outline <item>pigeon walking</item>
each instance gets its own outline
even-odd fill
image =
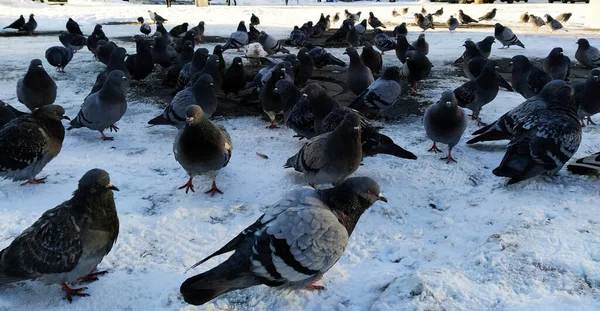
[[[457,145],[465,130],[467,124],[466,115],[462,109],[458,107],[458,103],[452,91],[444,91],[441,96],[440,100],[427,108],[424,115],[424,126],[428,137],[433,141],[433,146],[428,150],[431,152],[442,152],[437,148],[436,143],[443,143],[448,145],[448,155],[444,158],[440,158],[448,163],[457,161],[451,155],[452,148]]]
[[[399,67],[393,66],[385,69],[381,77],[376,80],[351,103],[349,107],[357,110],[362,113],[371,114],[372,111],[378,111],[387,109],[397,101],[401,95],[402,88],[400,84],[400,80],[401,72]]]
[[[547,24],[551,29],[552,31],[561,30],[561,29],[568,32],[568,31],[559,21],[554,19],[548,14],[545,15]]]
[[[437,17],[439,17],[443,15],[444,13],[443,7],[441,8],[436,11],[435,11],[433,15]]]
[[[20,30],[25,24],[26,23],[24,18],[23,15],[19,15],[21,16],[15,21],[9,25],[3,28],[4,29],[10,28],[13,29]]]
[[[347,48],[345,54],[349,55],[350,61],[348,70],[346,73],[346,81],[351,91],[356,95],[360,94],[371,85],[374,81],[373,75],[370,69],[363,62],[361,58],[355,48],[350,47]]]
[[[66,28],[68,32],[72,34],[83,35],[83,34],[78,23],[71,18],[70,17],[66,24]]]
[[[256,16],[253,12],[252,15],[250,19],[250,25],[254,25],[255,26],[260,25],[260,20],[258,16]]]
[[[226,43],[223,47],[223,51],[234,48],[234,49],[238,49],[238,50],[247,44],[248,44],[248,32],[244,21],[240,21],[236,31],[231,34]]]
[[[30,14],[29,19],[19,30],[19,31],[23,31],[29,34],[33,34],[38,25],[35,19],[34,18],[34,14]]]
[[[46,105],[37,109],[30,114],[25,114],[11,121],[0,128],[0,177],[16,181],[27,180],[23,185],[43,183],[46,178],[37,179],[35,178],[50,161],[57,156],[61,149],[65,134],[65,129],[60,120],[69,119],[61,106],[53,105]],[[2,266],[0,260],[0,284],[4,283],[2,275]]]
[[[422,80],[429,76],[431,69],[433,66],[427,57],[427,56],[422,53],[415,50],[409,50],[406,54],[406,62],[402,68],[402,76],[406,78],[411,87],[410,95],[416,96],[418,91],[418,87],[417,83]]]
[[[431,20],[421,14],[419,14],[417,24],[423,31],[426,31],[428,29],[435,29],[435,28]]]
[[[193,178],[198,175],[209,175],[212,180],[212,186],[206,193],[213,196],[217,193],[224,193],[216,186],[216,178],[220,170],[228,164],[231,157],[232,149],[232,143],[229,135],[223,126],[216,126],[212,124],[204,114],[201,107],[194,105],[190,105],[186,111],[186,125],[179,133],[174,142],[173,149],[175,158],[188,174],[189,178],[188,182],[178,189],[185,189],[186,195],[190,189],[194,193]]]
[[[87,43],[87,38],[81,35],[73,34],[67,32],[61,31],[59,35],[59,40],[63,45],[65,48],[70,49],[74,53],[82,49]]]
[[[485,14],[478,19],[480,21],[489,21],[493,20],[496,16],[496,8],[493,8],[492,11],[489,12]]]
[[[570,58],[563,54],[563,49],[559,47],[552,49],[552,50],[543,63],[543,70],[553,79],[568,80],[570,73]]]
[[[457,29],[459,25],[459,21],[455,17],[451,15],[447,21],[446,24],[450,32],[452,32]]]
[[[57,87],[54,81],[43,68],[41,60],[37,59],[33,59],[30,63],[28,70],[23,79],[20,79],[17,84],[17,98],[19,102],[23,104],[32,111],[43,106],[53,104],[56,98],[57,92]]]
[[[577,41],[578,47],[576,52],[575,57],[581,65],[582,65],[586,68],[594,68],[600,66],[600,50],[595,47],[590,45],[589,40],[582,38]]]
[[[547,24],[545,22],[541,17],[530,14],[529,17],[529,23],[535,27],[537,29]]]
[[[512,85],[515,90],[526,98],[529,98],[540,93],[545,85],[553,79],[548,74],[534,66],[529,60],[528,58],[522,55],[517,55],[512,58]]]
[[[463,12],[463,10],[459,10],[458,18],[461,23],[462,24],[477,23],[479,22],[468,15]]]
[[[466,108],[472,111],[472,119],[476,120],[479,125],[485,125],[479,116],[481,108],[495,99],[497,95],[499,87],[497,76],[498,74],[498,67],[496,61],[488,61],[485,66],[483,71],[476,79],[466,83],[454,90],[454,94],[459,106]]]
[[[73,51],[64,47],[60,46],[54,46],[47,49],[45,53],[46,60],[53,66],[56,67],[57,72],[63,72],[64,74],[64,69],[73,57]]]
[[[589,74],[588,79],[584,82],[580,82],[573,85],[576,103],[579,108],[578,113],[580,118],[587,118],[587,124],[596,124],[591,119],[592,116],[600,112],[600,68],[594,68]]]
[[[380,52],[376,51],[373,47],[370,42],[365,42],[361,53],[360,58],[365,65],[371,70],[372,74],[376,74],[380,72],[382,68],[383,62],[382,57]]]
[[[368,24],[373,28],[375,29],[379,27],[386,28],[384,24],[376,17],[374,16],[373,12],[369,12]]]
[[[116,70],[122,71],[127,79],[132,78],[125,64],[125,60],[124,59],[126,55],[126,50],[123,48],[116,48],[111,54],[110,58],[105,70],[97,75],[96,80],[90,92],[90,94],[97,92],[102,88],[110,73]],[[126,85],[127,87],[129,82],[127,82]]]
[[[495,38],[503,44],[503,48],[507,48],[513,45],[516,45],[522,48],[526,48],[512,31],[510,28],[504,26],[499,23],[496,23],[495,26],[495,33],[494,31]]]
[[[271,55],[279,52],[287,54],[289,54],[289,50],[288,50],[282,46],[280,42],[278,41],[273,37],[262,31],[259,36],[258,40],[260,44],[261,44],[268,55]]]

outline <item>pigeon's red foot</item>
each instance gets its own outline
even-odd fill
[[[587,124],[590,125],[590,124],[593,125],[597,125],[591,118],[590,116],[587,116]]]
[[[436,153],[441,152],[443,151],[436,146],[436,142],[435,141],[430,149],[428,149],[428,152],[432,152]]]
[[[265,128],[272,129],[280,128],[275,124],[275,122],[276,121],[272,120],[270,125]]]
[[[66,298],[71,304],[72,302],[72,297],[76,296],[79,297],[83,297],[90,296],[89,294],[80,292],[87,289],[87,287],[77,288],[70,288],[66,283],[62,283],[61,288],[62,286],[62,290],[66,293]]]
[[[113,137],[105,136],[105,135],[102,131],[101,133],[101,139],[104,141],[111,141],[115,139]]]
[[[417,96],[418,94],[417,88],[417,84],[415,81],[412,86],[410,91],[410,95],[413,96]]]
[[[316,285],[314,284],[316,283],[322,279],[323,278],[320,278],[316,280],[307,285],[306,288],[310,290],[324,290],[325,288],[324,286]]]
[[[77,281],[82,282],[90,282],[99,281],[98,276],[103,275],[108,273],[108,271],[100,271],[96,272],[93,272],[85,276],[78,278]]]
[[[484,122],[482,122],[480,118],[477,118],[477,125],[480,126],[487,126],[488,124]]]
[[[187,194],[189,190],[192,190],[190,191],[195,192],[194,190],[194,186],[192,182],[193,177],[190,177],[187,183],[177,189],[184,189],[185,187],[185,193]]]
[[[109,128],[109,129],[112,133],[114,129],[114,132],[118,132],[119,129],[120,128],[114,125],[110,125]]]
[[[447,165],[448,164],[452,162],[458,163],[457,162],[454,158],[453,158],[451,154],[451,150],[449,150],[447,157],[441,158],[439,159],[442,160],[446,160]]]
[[[222,194],[224,193],[219,189],[217,188],[216,183],[217,182],[213,181],[211,189],[207,190],[205,193],[206,194],[210,194],[211,198],[212,197],[217,193]]]
[[[45,178],[40,178],[38,179],[34,178],[30,179],[27,181],[21,184],[21,186],[27,185],[30,184],[43,184],[47,178],[48,177],[43,177]]]

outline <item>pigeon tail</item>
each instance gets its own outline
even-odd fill
[[[330,57],[331,64],[333,64],[341,67],[345,67],[346,65],[347,64],[343,61],[337,58],[332,55]]]
[[[377,146],[367,152],[370,154],[372,153],[375,154],[386,154],[395,156],[401,158],[416,160],[417,156],[410,152],[395,144],[392,139],[384,135],[379,134],[381,135],[381,143]]]
[[[571,164],[567,166],[568,171],[573,174],[580,175],[594,175],[599,173],[600,167],[600,166],[595,166],[587,164],[583,164],[575,163],[576,164]]]
[[[295,165],[297,161],[297,155],[294,155],[287,160],[285,166],[284,164],[284,168],[291,168],[295,167]]]
[[[511,139],[512,135],[508,133],[503,132],[494,130],[490,130],[492,131],[486,132],[484,130],[483,134],[473,138],[465,143],[468,144],[473,144],[478,142],[491,141],[504,140]]]
[[[153,125],[168,125],[175,124],[169,120],[170,119],[165,118],[163,114],[160,115],[148,121],[148,124]]]
[[[516,45],[524,49],[525,49],[525,47],[523,43],[519,40],[517,38],[517,41],[513,44]]]

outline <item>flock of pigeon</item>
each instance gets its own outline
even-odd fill
[[[127,89],[131,80],[145,80],[158,66],[165,85],[178,91],[162,114],[148,122],[153,125],[172,125],[181,130],[173,142],[174,157],[189,175],[189,181],[179,189],[194,191],[193,177],[206,174],[213,180],[208,194],[224,193],[216,186],[217,174],[229,163],[234,145],[225,128],[212,122],[211,117],[218,108],[217,94],[222,91],[226,95],[250,88],[254,89],[273,130],[277,127],[277,116],[283,114],[284,124],[309,141],[284,164],[304,174],[310,186],[287,194],[254,223],[216,252],[198,263],[194,267],[215,256],[234,251],[233,255],[215,268],[186,280],[180,290],[186,302],[199,306],[226,292],[261,284],[291,289],[304,287],[323,289],[315,284],[340,258],[362,213],[377,201],[387,202],[376,181],[367,177],[350,177],[361,164],[363,157],[385,154],[412,160],[418,158],[381,133],[367,119],[402,101],[402,88],[405,83],[412,85],[410,95],[417,94],[417,83],[430,75],[433,66],[427,57],[429,46],[423,33],[414,43],[408,43],[406,23],[395,27],[392,39],[379,28],[387,28],[373,13],[359,23],[361,12],[353,14],[347,11],[339,29],[327,38],[325,42],[346,42],[349,61],[345,82],[356,98],[353,102],[337,102],[319,83],[308,83],[314,71],[330,65],[345,67],[346,63],[310,41],[323,36],[340,17],[321,16],[317,23],[308,22],[293,29],[288,39],[281,42],[257,28],[261,20],[252,13],[249,31],[242,20],[223,46],[217,45],[212,52],[197,46],[203,42],[205,22],[188,29],[188,22],[166,31],[163,16],[148,11],[157,28],[155,34],[142,17],[138,18],[142,35],[135,35],[136,53],[128,55],[126,50],[109,40],[99,24],[87,38],[74,20],[69,19],[59,39],[63,46],[49,47],[45,56],[50,64],[63,71],[75,53],[85,47],[106,67],[97,77],[78,114],[71,120],[62,107],[54,104],[58,88],[38,59],[32,60],[26,74],[17,83],[17,97],[32,113],[24,113],[6,104],[0,105],[0,176],[27,184],[43,183],[45,178],[35,178],[48,163],[59,154],[65,134],[62,119],[70,120],[69,129],[84,128],[100,132],[102,140],[113,140],[103,132],[120,129],[115,125],[127,111]],[[543,69],[537,68],[523,55],[513,57],[511,84],[499,74],[496,61],[490,59],[491,47],[497,40],[505,47],[526,47],[509,28],[496,22],[493,34],[478,42],[466,41],[464,54],[456,61],[470,80],[454,90],[444,91],[437,102],[426,109],[424,117],[425,133],[433,141],[432,152],[441,152],[436,143],[448,144],[447,162],[456,162],[451,153],[466,129],[467,116],[461,107],[471,110],[473,119],[483,126],[467,144],[498,140],[510,140],[505,156],[493,174],[509,178],[509,185],[546,173],[554,174],[568,162],[579,147],[584,121],[600,111],[600,68],[600,51],[582,38],[574,58],[583,66],[592,69],[586,82],[568,85],[571,62],[560,47],[553,49],[545,59]],[[73,296],[87,296],[83,288],[72,288],[66,283],[95,281],[104,271],[95,271],[97,266],[110,251],[120,231],[113,193],[117,190],[106,171],[94,168],[83,176],[71,199],[48,211],[0,253],[0,285],[31,279],[60,284],[70,302]],[[482,107],[496,99],[500,88],[521,93],[525,101],[487,126],[479,117]],[[263,66],[251,82],[247,81],[242,57],[235,57],[227,67],[222,54],[226,49],[243,49],[248,62]],[[585,173],[600,169],[600,153],[576,161],[568,167],[573,173]],[[462,23],[494,20],[495,9],[476,20],[459,11],[458,20],[451,16],[446,25],[453,31]],[[444,15],[443,8],[430,15],[423,8],[414,21],[423,31],[434,27],[433,18]],[[22,17],[8,27],[32,34],[37,24],[31,15],[27,24]],[[382,53],[395,50],[402,67],[382,68]],[[297,55],[290,54],[283,44],[300,47]],[[560,29],[558,20],[546,17],[552,29]],[[538,16],[525,14],[520,20],[537,22]],[[371,40],[367,39],[367,24],[374,28]],[[332,188],[320,190],[314,186],[332,183]],[[408,14],[408,8],[399,13],[393,10],[392,16]],[[277,53],[287,54],[282,58],[269,57]],[[571,15],[564,15],[559,18],[566,22]]]

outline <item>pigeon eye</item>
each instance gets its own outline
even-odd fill
[[[53,114],[56,115],[58,113],[55,111],[53,111]]]
[[[314,96],[315,91],[313,90],[312,89],[311,94],[313,94]]]
[[[373,191],[370,189],[368,189],[367,192],[370,196],[371,195],[373,194]]]

